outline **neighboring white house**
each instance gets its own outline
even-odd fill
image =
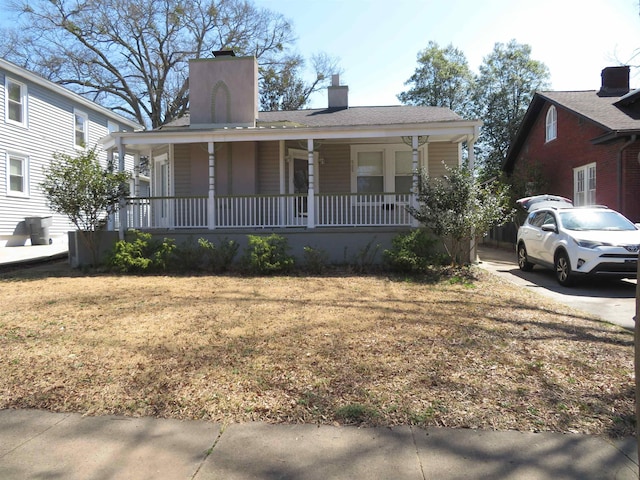
[[[130,132],[141,129],[140,125],[52,82],[0,58],[0,104],[2,111],[0,122],[0,246],[30,245],[29,229],[25,223],[26,217],[51,217],[52,224],[49,230],[53,242],[67,242],[66,232],[75,229],[64,216],[53,213],[48,207],[40,185],[55,152],[73,155],[86,148],[91,148],[98,145],[99,159],[105,163],[108,155],[99,147],[99,139],[115,132]],[[133,159],[127,155],[125,169],[133,169]]]

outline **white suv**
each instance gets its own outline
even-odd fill
[[[553,269],[560,285],[570,286],[578,276],[597,275],[604,275],[622,278],[637,278],[638,253],[640,249],[640,229],[621,214],[605,207],[573,207],[569,200],[547,197],[538,197],[537,203],[530,198],[517,201],[528,209],[529,214],[523,225],[518,229],[516,248],[519,268],[524,271],[529,271],[536,265]]]

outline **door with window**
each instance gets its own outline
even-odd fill
[[[587,165],[574,169],[574,206],[595,205],[596,203],[596,163],[592,163]]]
[[[309,173],[308,151],[290,149],[289,154],[291,158],[289,168],[289,192],[295,194],[293,198],[293,205],[291,210],[296,218],[295,224],[306,223],[308,211]],[[318,166],[319,158],[317,153],[314,153],[314,165],[315,193],[318,193],[319,175],[319,170]]]
[[[170,180],[170,164],[168,156],[165,154],[158,157],[154,158],[154,171],[153,194],[154,199],[153,208],[154,225],[163,228],[169,228],[171,225],[171,204],[169,196],[171,195]]]

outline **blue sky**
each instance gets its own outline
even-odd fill
[[[600,71],[606,66],[632,62],[633,52],[640,48],[640,0],[286,0],[253,0],[255,4],[284,14],[293,24],[298,40],[295,48],[307,59],[314,53],[323,52],[339,59],[342,71],[341,84],[349,86],[349,104],[354,106],[399,104],[396,95],[407,88],[404,83],[416,69],[418,53],[432,40],[444,47],[450,43],[464,52],[472,70],[477,72],[483,58],[491,52],[496,42],[506,43],[512,39],[532,46],[532,57],[545,63],[550,69],[552,90],[588,90],[600,88]],[[327,91],[314,95],[310,106],[316,108],[325,107]],[[5,10],[9,0],[0,0],[0,24],[8,21]],[[631,86],[640,88],[640,76],[633,69]],[[640,64],[640,54],[635,63]]]
[[[640,48],[640,8],[637,0],[380,0],[254,0],[256,4],[284,14],[293,23],[298,39],[297,48],[307,59],[312,53],[322,51],[339,59],[343,72],[341,83],[349,86],[349,105],[391,105],[399,103],[395,95],[406,89],[404,82],[415,72],[417,54],[432,40],[444,47],[450,43],[464,52],[473,71],[477,72],[483,58],[491,52],[496,42],[508,43],[511,39],[532,46],[532,57],[545,63],[551,72],[552,90],[591,90],[600,88],[600,71],[606,66],[629,62],[635,50]],[[326,107],[326,94],[317,94],[312,101],[311,107]],[[640,76],[633,76],[632,87],[640,87]],[[640,57],[634,61],[640,64]]]

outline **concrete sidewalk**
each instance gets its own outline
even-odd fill
[[[0,266],[14,266],[40,262],[58,259],[68,258],[68,246],[66,243],[58,242],[50,245],[37,245],[5,247],[0,247]]]
[[[441,480],[464,479],[573,479],[577,480],[636,479],[638,470],[635,439],[609,440],[595,436],[547,433],[498,432],[461,429],[402,427],[386,428],[367,428],[301,425],[273,425],[261,423],[232,424],[225,427],[211,422],[165,420],[148,418],[96,417],[28,410],[0,410],[0,477],[4,480],[45,479],[86,480],[127,479],[185,479],[200,480],[281,479],[323,480],[330,479],[434,479]]]

